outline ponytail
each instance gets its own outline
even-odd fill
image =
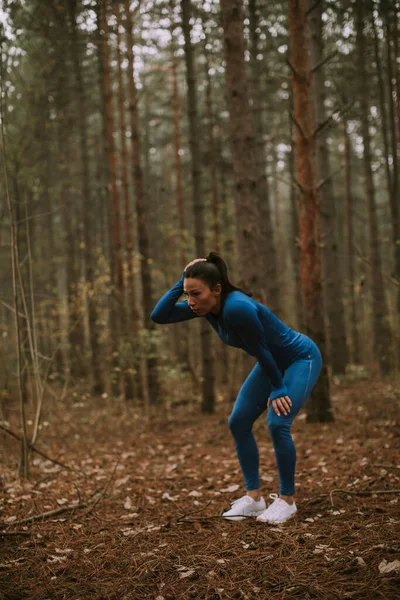
[[[248,293],[241,289],[235,286],[229,281],[226,264],[220,255],[214,252],[210,252],[206,258],[206,261],[194,263],[185,273],[185,277],[201,278],[208,283],[210,289],[213,289],[217,283],[221,283],[222,289],[222,294],[225,295],[233,291],[239,291],[252,298],[253,293]]]

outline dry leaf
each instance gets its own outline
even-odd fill
[[[162,499],[166,499],[173,502],[177,501],[179,499],[179,495],[175,496],[169,496],[171,495],[167,492],[164,492],[162,496]]]
[[[127,497],[124,502],[124,507],[126,510],[130,510],[132,507],[132,501],[130,497]]]
[[[190,577],[194,575],[195,574],[195,570],[187,570],[189,571],[181,572],[179,573],[179,577],[182,579]]]
[[[396,560],[392,562],[388,563],[385,559],[379,564],[379,572],[382,574],[387,574],[393,572],[400,572],[400,560]]]
[[[238,484],[234,484],[226,488],[221,489],[220,492],[227,493],[229,493],[234,492],[238,490],[240,486]]]

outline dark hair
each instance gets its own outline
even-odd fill
[[[212,290],[218,282],[222,287],[222,294],[225,295],[233,291],[239,291],[250,297],[254,296],[233,285],[228,278],[226,262],[216,252],[210,252],[206,258],[206,261],[199,261],[190,266],[185,272],[185,278],[197,278],[203,280]]]

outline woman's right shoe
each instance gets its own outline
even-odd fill
[[[231,503],[231,509],[223,513],[223,517],[229,520],[242,520],[248,517],[252,517],[260,515],[266,508],[266,504],[263,498],[258,501],[256,501],[247,494]]]
[[[297,508],[295,502],[291,505],[285,501],[278,497],[278,494],[273,493],[268,496],[275,501],[262,513],[262,514],[258,516],[257,521],[272,524],[280,524],[285,522],[289,519],[293,517],[297,511]]]

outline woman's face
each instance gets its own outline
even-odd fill
[[[203,316],[209,312],[219,313],[221,302],[221,296],[222,286],[218,283],[212,291],[210,289],[207,283],[200,279],[188,277],[184,279],[184,292],[187,297],[189,306],[197,316]]]

